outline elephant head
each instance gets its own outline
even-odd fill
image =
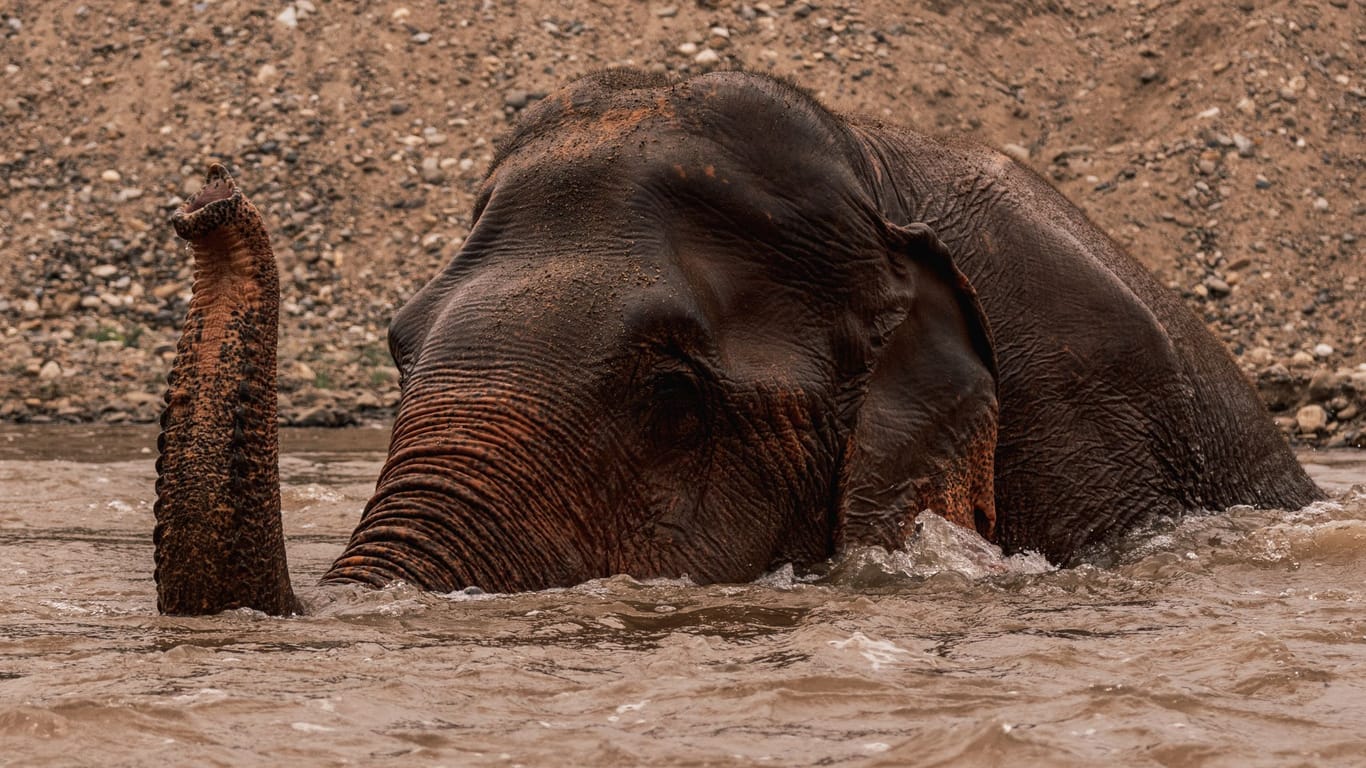
[[[471,232],[456,257],[395,315],[388,335],[403,389],[387,461],[353,538],[324,580],[381,584],[400,579],[431,589],[533,590],[621,573],[647,577],[686,575],[699,582],[750,580],[778,563],[817,563],[848,544],[900,545],[915,515],[928,507],[991,538],[994,525],[992,465],[996,431],[996,372],[989,329],[972,289],[928,227],[899,227],[884,219],[869,196],[868,166],[848,128],[803,93],[780,82],[719,73],[671,86],[647,76],[610,72],[578,81],[534,106],[499,150],[478,196]]]
[[[471,231],[459,254],[394,317],[389,340],[403,386],[388,459],[352,539],[323,580],[381,585],[400,579],[428,589],[533,590],[621,573],[642,577],[687,575],[699,582],[747,580],[784,561],[806,566],[854,545],[900,546],[915,516],[927,508],[1012,550],[1035,549],[1064,564],[1151,516],[1246,503],[1293,508],[1324,497],[1297,462],[1234,361],[1196,315],[1043,180],[990,149],[830,113],[798,88],[763,76],[721,71],[678,82],[620,70],[583,78],[535,104],[499,148],[477,200]],[[170,613],[203,613],[244,605],[278,613],[295,610],[279,516],[275,395],[278,272],[261,217],[220,166],[171,221],[195,254],[195,285],[163,411],[155,538],[159,607]],[[994,345],[981,304],[999,327]],[[955,259],[981,288],[982,304]]]

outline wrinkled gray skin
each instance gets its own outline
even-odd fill
[[[459,255],[396,315],[389,336],[404,390],[388,460],[353,540],[324,580],[383,584],[399,578],[430,588],[537,589],[623,572],[642,577],[688,575],[699,581],[744,581],[781,562],[816,563],[848,543],[900,544],[921,506],[930,506],[1013,550],[1035,549],[1067,564],[1148,516],[1247,504],[1296,507],[1319,497],[1231,358],[1191,312],[1045,182],[996,152],[872,122],[837,118],[792,86],[748,73],[712,73],[677,84],[618,70],[578,80],[531,108],[496,157],[479,197],[472,231]]]

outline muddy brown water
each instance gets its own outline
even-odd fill
[[[382,429],[286,433],[281,473],[291,568],[313,613],[283,620],[240,611],[204,618],[167,618],[155,614],[151,543],[154,429],[122,428],[0,426],[0,765],[594,765],[1117,765],[1121,766],[1366,765],[1366,453],[1320,452],[1301,456],[1335,500],[1294,511],[1232,510],[1158,525],[1124,545],[1111,565],[1057,571],[1036,557],[1003,558],[974,538],[928,517],[903,553],[856,552],[814,584],[781,570],[754,584],[706,586],[607,579],[568,589],[516,595],[429,594],[401,587],[378,591],[309,588],[340,549],[373,485],[388,437]]]

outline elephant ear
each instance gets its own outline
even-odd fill
[[[861,397],[854,400],[853,423],[841,471],[836,542],[841,549],[849,545],[878,545],[894,550],[903,544],[917,515],[928,508],[992,541],[996,528],[993,467],[997,428],[997,372],[989,326],[975,292],[932,230],[922,223],[902,227],[886,223],[887,255],[882,299],[868,320],[870,357]]]

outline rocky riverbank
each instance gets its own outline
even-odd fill
[[[873,114],[936,132],[965,134],[1002,149],[1048,178],[1179,293],[1233,350],[1291,438],[1317,444],[1366,446],[1363,221],[1366,14],[1358,0],[1236,2],[1139,0],[1124,3],[678,2],[613,4],[531,1],[368,3],[159,0],[82,5],[17,0],[0,15],[0,420],[153,421],[189,294],[190,264],[165,219],[198,185],[209,160],[225,161],[268,218],[282,272],[281,413],[290,424],[328,425],[387,419],[398,392],[383,333],[392,311],[457,251],[468,225],[472,196],[497,138],[526,105],[568,78],[605,66],[639,66],[681,74],[736,65],[790,76],[837,109]]]

